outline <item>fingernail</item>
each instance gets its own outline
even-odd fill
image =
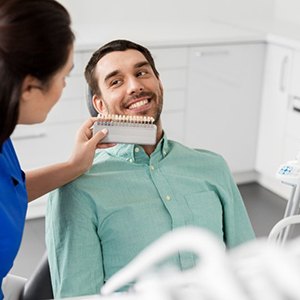
[[[106,128],[105,128],[101,130],[102,133],[107,134],[108,133],[108,129]]]

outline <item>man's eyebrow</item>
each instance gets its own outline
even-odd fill
[[[134,68],[139,68],[145,66],[150,66],[149,62],[147,61],[141,61],[143,62],[139,62],[134,65]]]
[[[112,71],[113,72],[107,74],[104,79],[105,82],[109,80],[110,78],[115,76],[119,74],[120,72],[120,70],[116,70]],[[136,63],[134,66],[134,68],[139,68],[145,66],[150,66],[149,62],[147,61],[143,61]]]
[[[113,71],[105,76],[104,80],[105,82],[109,80],[111,77],[115,76],[121,72],[118,70],[114,70],[116,71]]]

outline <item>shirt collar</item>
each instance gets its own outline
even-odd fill
[[[169,143],[167,138],[165,134],[163,136],[157,145],[154,151],[151,155],[150,157],[146,154],[142,146],[134,144],[118,144],[114,147],[106,149],[105,151],[107,151],[111,156],[120,158],[121,159],[126,160],[130,162],[141,163],[146,163],[151,159],[161,160],[162,159],[168,154],[169,150]]]

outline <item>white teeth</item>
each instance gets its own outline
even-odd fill
[[[129,109],[132,109],[140,107],[148,103],[148,100],[144,100],[137,102],[129,106]]]
[[[148,116],[126,115],[109,114],[107,115],[101,115],[98,120],[98,123],[106,126],[112,126],[118,124],[153,124],[155,120],[153,117]]]

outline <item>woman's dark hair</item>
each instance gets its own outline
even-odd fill
[[[0,129],[0,148],[3,143],[12,133],[17,123],[19,115],[19,106],[23,81],[27,75],[31,75],[40,80],[43,84],[47,84],[55,73],[61,69],[65,64],[68,58],[69,52],[74,41],[74,35],[70,27],[71,23],[70,17],[64,6],[53,0],[0,0]]]
[[[125,51],[131,49],[136,50],[142,53],[150,65],[156,77],[159,78],[159,74],[155,66],[154,60],[149,50],[142,46],[133,42],[126,40],[113,40],[100,48],[95,52],[94,52],[85,69],[85,77],[89,87],[91,95],[100,95],[100,91],[98,85],[97,79],[95,73],[96,66],[100,59],[107,54],[111,52],[118,51]]]

